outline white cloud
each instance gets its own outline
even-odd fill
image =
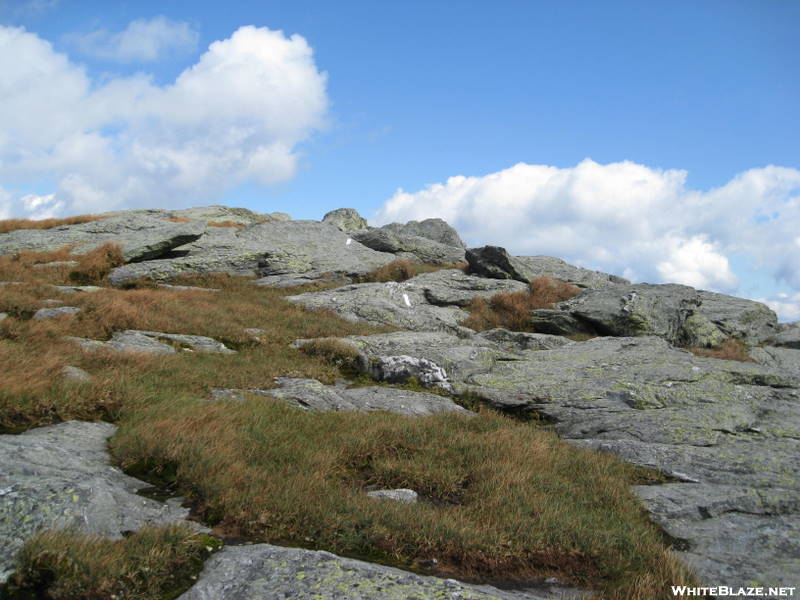
[[[125,30],[116,33],[103,29],[84,34],[72,34],[65,37],[66,41],[74,45],[83,54],[106,60],[122,62],[150,62],[159,60],[172,54],[187,53],[196,50],[199,36],[189,23],[169,20],[161,15],[150,19],[138,19],[131,22]]]
[[[0,138],[0,182],[7,187],[44,178],[55,181],[53,209],[66,213],[93,212],[122,207],[194,205],[248,179],[267,185],[293,177],[297,162],[296,146],[325,125],[327,111],[326,76],[315,67],[312,50],[303,37],[262,28],[242,27],[226,40],[214,42],[193,66],[182,72],[172,85],[158,86],[146,75],[113,79],[100,85],[85,71],[36,35],[21,28],[0,27]],[[25,217],[30,211],[23,201],[12,202],[12,214]]]
[[[627,161],[602,165],[588,159],[571,168],[521,164],[481,177],[456,176],[411,194],[400,189],[376,214],[377,223],[434,217],[444,218],[458,229],[469,244],[482,245],[489,242],[507,247],[514,253],[555,255],[577,264],[619,274],[636,281],[674,282],[732,293],[738,289],[739,279],[730,264],[732,256],[749,262],[751,268],[768,271],[774,278],[800,290],[800,257],[797,240],[800,223],[800,170],[770,166],[741,173],[724,186],[703,193],[686,187],[686,171],[654,169]]]
[[[776,312],[781,321],[796,321],[800,320],[800,293],[792,294],[781,293],[770,297],[762,298],[757,298],[757,300],[764,303]]]

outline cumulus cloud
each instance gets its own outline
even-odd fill
[[[195,64],[181,73],[171,85],[158,86],[146,74],[97,82],[80,66],[36,35],[20,28],[0,27],[0,98],[0,183],[10,190],[14,185],[42,179],[55,182],[51,210],[63,213],[96,212],[120,207],[185,205],[199,202],[248,179],[265,185],[293,177],[298,159],[296,146],[325,125],[327,112],[326,75],[316,68],[311,48],[303,37],[251,26],[238,29],[229,39],[214,42]],[[11,214],[22,217],[42,209],[13,198]]]
[[[398,190],[375,215],[378,223],[440,216],[458,228],[470,244],[497,243],[517,254],[544,254],[558,256],[580,265],[620,274],[634,281],[674,282],[731,293],[739,289],[739,278],[730,264],[733,257],[748,263],[749,268],[769,271],[774,278],[800,291],[800,170],[771,166],[744,171],[724,186],[704,192],[686,188],[686,171],[655,169],[628,161],[603,165],[588,159],[569,169],[520,163],[502,171],[479,177],[456,176],[413,193]]]
[[[73,34],[66,36],[66,41],[74,45],[83,54],[101,59],[122,62],[150,62],[162,59],[166,56],[194,51],[198,43],[198,33],[188,23],[169,20],[161,15],[150,19],[138,19],[131,22],[123,31],[113,32],[103,29],[84,34]]]
[[[796,321],[800,320],[800,293],[789,294],[787,293],[781,293],[766,297],[755,299],[765,304],[775,311],[781,321]]]

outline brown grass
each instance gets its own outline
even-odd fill
[[[466,267],[467,263],[458,263],[443,265],[434,265],[415,263],[405,259],[400,259],[378,268],[366,274],[359,279],[360,282],[388,282],[392,281],[399,282],[405,281],[420,274],[432,272],[445,269],[462,269]]]
[[[108,217],[106,215],[83,215],[64,218],[56,218],[40,220],[14,219],[0,220],[0,234],[7,233],[14,230],[31,229],[49,229],[64,225],[71,225],[80,224],[97,220]]]
[[[82,535],[68,531],[54,531],[41,533],[27,541],[19,557],[19,568],[8,582],[6,592],[9,598],[45,598],[56,600],[162,600],[175,597],[190,587],[210,552],[219,547],[218,539],[199,534],[180,524],[161,527],[147,527],[122,540],[112,540],[98,536]]]
[[[210,522],[251,539],[305,545],[409,567],[437,557],[441,574],[506,579],[554,576],[591,586],[622,598],[637,585],[648,587],[648,576],[656,583],[654,598],[670,584],[691,581],[686,572],[664,572],[665,552],[660,536],[629,491],[629,483],[640,482],[636,470],[611,457],[574,449],[534,426],[487,412],[470,419],[451,414],[417,420],[390,414],[306,414],[264,397],[241,403],[208,401],[212,387],[270,389],[276,376],[306,376],[330,383],[343,372],[327,359],[355,358],[340,346],[320,344],[303,352],[288,347],[297,338],[328,338],[375,333],[388,330],[344,321],[325,311],[311,314],[282,298],[299,290],[261,288],[240,277],[205,275],[176,282],[223,290],[219,293],[149,289],[105,289],[100,292],[58,296],[83,310],[72,318],[39,322],[25,316],[53,289],[38,281],[0,290],[0,298],[18,293],[16,314],[0,323],[0,430],[15,431],[69,419],[102,419],[117,422],[121,429],[112,444],[117,458],[139,475],[171,477]],[[124,328],[208,335],[239,351],[233,355],[180,354],[164,356],[87,353],[62,337],[68,335],[103,339]],[[422,493],[426,501],[412,506],[368,500],[363,493],[370,486],[411,487]],[[74,589],[100,589],[127,575],[103,575],[104,570],[80,568]],[[91,382],[65,381],[58,373],[68,363],[91,373]],[[46,540],[32,556],[59,555],[60,540]],[[264,328],[260,343],[253,341],[244,329]],[[150,551],[159,553],[163,542],[151,537]],[[50,563],[43,559],[37,572],[46,574]]]
[[[172,217],[167,220],[174,223],[186,223],[190,222],[190,219],[183,217]]]
[[[543,276],[531,281],[527,291],[501,293],[488,298],[475,297],[467,309],[471,314],[462,324],[477,331],[482,331],[499,327],[515,331],[534,331],[530,318],[530,312],[535,309],[552,308],[553,304],[573,297],[582,292],[580,288],[549,276]]]
[[[83,255],[78,259],[79,265],[73,268],[69,273],[70,280],[79,285],[97,285],[103,283],[113,268],[124,264],[123,254],[119,246],[112,243],[107,243]]]
[[[742,340],[730,338],[722,342],[717,348],[693,347],[686,348],[697,356],[713,358],[724,360],[731,360],[743,362],[756,362],[749,356],[747,346]]]
[[[207,222],[207,226],[219,227],[234,228],[240,230],[246,229],[246,225],[244,224],[228,220],[224,221],[214,222]]]
[[[278,401],[261,398],[242,403],[180,401],[165,402],[131,416],[113,442],[113,452],[127,469],[173,473],[180,488],[221,531],[275,543],[306,545],[408,567],[436,558],[439,562],[435,573],[449,576],[525,580],[552,577],[613,592],[659,569],[664,556],[660,533],[647,519],[628,486],[636,481],[636,470],[609,455],[574,449],[561,442],[556,435],[487,411],[477,418],[445,414],[422,419],[385,413],[303,413]],[[425,500],[415,505],[373,501],[365,496],[367,488],[415,488]],[[691,580],[685,571],[677,575],[676,581]]]

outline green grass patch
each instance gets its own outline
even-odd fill
[[[221,545],[218,539],[194,532],[184,525],[145,528],[121,540],[111,540],[103,537],[78,534],[70,531],[51,531],[40,533],[26,543],[19,557],[19,566],[6,585],[1,597],[11,600],[51,599],[56,600],[172,600],[188,589],[194,582],[206,558]]]

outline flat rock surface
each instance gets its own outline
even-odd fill
[[[578,591],[550,585],[524,591],[506,591],[488,586],[468,585],[455,580],[423,576],[398,569],[337,556],[331,553],[258,544],[246,546],[228,546],[210,558],[206,563],[197,583],[188,591],[180,596],[179,600],[318,600],[546,600],[568,597]]]
[[[313,379],[281,378],[274,379],[279,387],[267,390],[243,390],[229,389],[215,390],[211,393],[215,399],[244,400],[246,393],[274,397],[285,401],[300,409],[315,412],[346,411],[362,412],[375,411],[386,411],[408,416],[424,416],[447,412],[466,414],[473,414],[448,398],[434,394],[398,389],[385,386],[351,387],[344,385],[329,386]]]
[[[18,435],[0,435],[0,584],[12,573],[15,556],[28,538],[43,529],[69,527],[83,532],[121,538],[124,532],[137,530],[146,525],[163,524],[184,520],[189,511],[180,507],[178,502],[161,503],[133,494],[148,484],[128,476],[110,465],[106,445],[107,439],[117,430],[112,424],[78,422],[72,421],[28,431]]]
[[[656,337],[602,337],[583,342],[565,342],[549,349],[526,348],[526,339],[500,335],[495,331],[469,337],[438,333],[405,332],[344,338],[362,353],[365,365],[373,364],[388,356],[412,356],[432,361],[443,368],[456,393],[472,392],[500,410],[518,414],[533,412],[544,418],[561,436],[578,445],[613,452],[630,462],[660,470],[682,483],[649,487],[643,496],[655,519],[678,541],[676,546],[707,583],[794,585],[800,557],[800,380],[793,372],[764,365],[696,357]],[[677,505],[676,490],[684,490],[680,512],[664,509]],[[732,536],[741,541],[726,546],[725,541]]]
[[[204,236],[196,241],[175,249],[174,254],[163,259],[124,265],[113,270],[109,278],[112,285],[121,285],[132,279],[143,277],[165,281],[180,275],[211,272],[225,272],[239,275],[296,277],[302,275],[308,278],[316,278],[326,274],[361,275],[396,259],[393,254],[377,252],[358,243],[333,225],[312,221],[270,221],[249,225],[243,229],[220,227],[208,227]]]
[[[384,228],[374,228],[366,230],[351,232],[351,236],[360,243],[377,251],[394,253],[398,258],[431,264],[446,264],[464,261],[465,253],[463,247],[444,244],[422,236],[409,234]]]
[[[414,331],[459,331],[461,322],[469,316],[463,308],[476,296],[489,297],[497,293],[524,290],[526,285],[517,281],[490,279],[468,275],[457,269],[448,269],[420,275],[403,282],[371,283],[355,284],[320,292],[313,292],[287,297],[289,301],[301,304],[311,309],[328,309],[351,321],[364,321],[376,325],[387,325]]]

